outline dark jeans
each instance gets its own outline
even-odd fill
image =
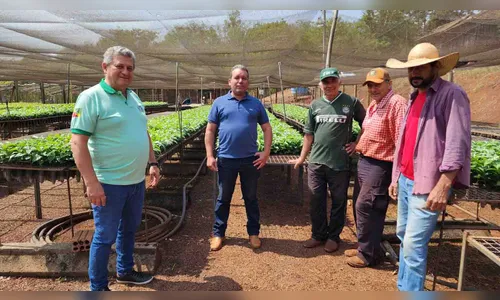
[[[380,244],[383,232],[385,218],[389,202],[388,188],[391,182],[392,162],[383,161],[367,157],[361,157],[358,163],[358,179],[360,186],[360,191],[356,203],[356,229],[358,240],[358,250],[369,264],[376,264],[380,257],[381,251]]]
[[[353,213],[354,221],[355,225],[357,221],[356,212],[356,202],[359,195],[360,188],[359,181],[357,174],[356,175],[354,179],[353,195],[352,198],[352,207]]]
[[[218,171],[218,182],[219,192],[215,207],[215,220],[213,228],[213,235],[219,237],[224,237],[230,212],[230,204],[234,190],[236,181],[238,174],[240,175],[241,189],[245,205],[247,217],[247,231],[249,235],[259,235],[260,227],[260,215],[257,197],[257,182],[261,172],[254,167],[253,162],[257,157],[251,157],[238,159],[224,158],[219,157],[217,161]]]
[[[349,184],[349,171],[335,171],[325,165],[310,163],[308,166],[308,183],[311,194],[310,212],[312,225],[312,238],[323,241],[329,239],[340,242],[340,233],[342,232],[345,222],[347,202],[347,191]],[[327,186],[330,190],[332,201],[332,206],[330,214],[330,220],[328,223],[327,214]]]
[[[95,231],[91,245],[89,256],[89,267],[90,287],[92,291],[98,291],[108,286],[108,264],[111,247],[116,241],[116,270],[119,277],[127,274],[132,271],[134,264],[133,256],[136,231],[141,221],[143,204],[145,192],[145,184],[144,181],[140,183],[129,185],[118,185],[102,184],[106,198],[106,206],[96,206],[92,205]]]

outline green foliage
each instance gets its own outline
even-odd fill
[[[9,111],[7,111],[5,104],[0,104],[0,120],[20,120],[53,116],[69,115],[73,112],[74,104],[51,104],[29,103],[21,103],[9,103]]]
[[[164,40],[157,45],[158,48],[169,49],[180,49],[178,48],[195,49],[199,52],[207,51],[208,53],[211,47],[220,43],[220,39],[215,28],[207,26],[203,23],[199,24],[195,23],[191,23],[181,26],[177,26],[171,30],[165,35]]]
[[[9,112],[6,108],[6,104],[0,104],[0,121],[5,120],[23,120],[37,118],[71,115],[74,109],[74,103],[66,104],[46,104],[36,103],[18,102],[13,103],[9,103]],[[167,105],[165,102],[143,102],[144,107],[155,107]]]
[[[287,117],[296,121],[302,124],[306,124],[308,117],[308,109],[306,108],[294,105],[285,104],[286,114]],[[272,107],[273,111],[275,111],[283,115],[284,113],[283,104],[273,104]]]
[[[158,36],[158,32],[139,29],[129,30],[118,29],[109,32],[110,36],[101,39],[94,48],[103,50],[119,41],[132,49],[145,49],[154,53],[168,53],[169,61],[183,61],[183,55],[179,49],[202,53],[222,55],[221,60],[225,56],[229,56],[224,65],[229,64],[235,64],[237,60],[241,61],[241,54],[233,59],[232,55],[244,51],[246,55],[261,54],[271,50],[288,49],[290,45],[295,45],[295,50],[316,53],[321,57],[323,50],[323,39],[327,42],[329,33],[333,20],[329,17],[324,25],[322,20],[291,22],[283,19],[272,22],[263,22],[247,23],[242,21],[240,11],[236,10],[228,14],[227,18],[221,26],[209,25],[200,20],[168,28],[168,32],[163,36]],[[353,22],[346,21],[339,17],[337,24],[333,54],[341,56],[350,54],[361,49],[372,52],[373,56],[385,54],[384,50],[393,50],[401,49],[405,54],[416,42],[418,38],[444,23],[473,12],[466,10],[425,11],[415,10],[366,10],[360,20]],[[252,57],[244,57],[248,59],[256,59]]]
[[[74,165],[73,159],[70,147],[70,134],[52,134],[45,137],[39,137],[22,140],[14,142],[7,142],[0,145],[0,164],[23,165],[46,166],[63,166]],[[156,155],[160,155],[173,146],[203,127],[207,122],[207,115],[211,106],[205,106],[194,109],[186,110],[182,112],[183,133],[180,137],[179,126],[179,119],[177,113],[151,119],[148,122],[148,128]]]
[[[301,151],[303,138],[301,134],[289,125],[283,122],[271,114],[268,114],[270,122],[273,132],[273,142],[271,148],[271,154],[276,155],[280,154],[283,155],[299,155]],[[264,139],[262,130],[259,127],[258,134],[258,151],[264,151]]]
[[[73,160],[70,145],[70,134],[54,134],[44,137],[34,138],[12,142],[8,142],[0,145],[0,164],[11,164],[15,165],[20,164],[27,164],[37,166],[64,166],[73,164]]]
[[[151,119],[148,122],[148,128],[153,144],[154,151],[157,156],[164,152],[168,149],[194,133],[207,124],[207,117],[211,106],[203,106],[201,107],[182,111],[182,136],[180,136],[179,125],[179,119],[177,113]]]
[[[417,43],[419,38],[430,32],[440,26],[474,12],[470,10],[429,10],[425,11],[419,10],[366,10],[362,17],[357,23],[365,25],[366,29],[360,35],[367,39],[375,48],[380,53],[383,49],[394,50],[398,48],[403,50],[402,54],[406,55],[407,51]]]
[[[500,141],[472,141],[471,158],[471,182],[481,186],[500,191]]]

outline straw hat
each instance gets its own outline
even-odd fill
[[[402,62],[396,59],[390,58],[385,65],[389,68],[405,68],[414,67],[438,61],[440,62],[439,73],[440,76],[443,76],[455,67],[459,59],[459,53],[457,52],[451,53],[447,55],[440,57],[438,50],[435,46],[429,43],[420,43],[413,47],[408,54],[408,58],[407,62]]]

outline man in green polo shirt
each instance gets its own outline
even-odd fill
[[[324,93],[322,97],[313,101],[309,109],[309,117],[304,130],[305,134],[300,158],[291,161],[297,169],[304,161],[312,147],[312,150],[308,161],[308,184],[312,195],[310,205],[310,212],[312,224],[312,237],[304,243],[303,247],[312,248],[324,244],[324,251],[333,252],[339,248],[340,236],[344,226],[346,213],[347,195],[350,174],[349,153],[352,131],[352,119],[356,120],[360,125],[365,118],[365,110],[359,100],[338,90],[341,84],[339,72],[336,68],[325,68],[320,73],[320,87]],[[332,205],[329,223],[327,216],[327,187],[329,188],[332,199]]]
[[[149,135],[147,131],[147,120],[144,107],[138,96],[128,87],[132,82],[135,65],[135,54],[125,47],[115,46],[109,48],[104,54],[102,68],[105,78],[98,84],[82,92],[77,99],[71,122],[71,146],[75,162],[87,185],[87,195],[92,204],[95,229],[89,256],[89,269],[90,287],[92,291],[108,291],[108,263],[111,246],[116,242],[117,263],[117,283],[147,284],[154,278],[150,275],[134,271],[133,267],[134,235],[141,221],[145,187],[145,171],[149,161],[150,186],[155,186],[159,179],[159,171]]]

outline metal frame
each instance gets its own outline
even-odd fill
[[[18,133],[22,136],[28,135],[32,134],[46,131],[46,128],[43,128],[37,131],[37,128],[44,127],[59,123],[64,123],[64,128],[69,128],[71,120],[71,115],[61,115],[57,116],[52,116],[36,118],[15,120],[4,120],[0,121],[1,139],[7,139],[12,138],[14,133]]]
[[[483,224],[482,229],[491,230],[500,230],[500,227],[493,223],[485,219],[479,217],[479,203],[491,203],[492,206],[496,206],[500,199],[461,199],[458,201],[477,202],[478,206],[475,217],[476,217],[475,223]],[[443,233],[444,229],[453,229],[445,225],[446,211],[445,209],[442,213],[442,219],[439,225],[440,233],[438,241],[435,273],[432,279],[432,291],[434,291],[436,286],[439,268],[439,255],[442,243],[443,237]],[[474,228],[469,227],[472,224],[461,223],[456,225],[454,229],[478,229],[478,227]],[[461,211],[466,213],[474,217],[474,214],[468,212],[464,209],[455,204],[452,205]],[[455,198],[458,198],[459,194],[455,193]],[[465,252],[464,248],[462,248],[462,252]],[[480,245],[476,243],[475,247]],[[461,289],[460,283],[459,288]],[[500,248],[499,251],[500,254]]]
[[[36,219],[43,219],[42,211],[40,183],[46,180],[48,180],[53,183],[57,180],[62,182],[67,179],[67,185],[69,205],[70,215],[72,219],[73,212],[72,214],[71,192],[69,183],[69,179],[75,177],[79,181],[81,177],[79,172],[76,166],[52,167],[34,167],[30,165],[0,165],[0,178],[4,177],[7,181],[16,180],[20,182],[28,182],[34,184],[35,212]],[[184,145],[197,137],[204,132],[206,125],[196,132],[176,145],[173,146],[162,154],[157,160],[162,163],[174,154],[180,151]]]
[[[466,253],[467,245],[474,247],[495,263],[500,267],[500,237],[471,236],[468,231],[464,231],[463,236],[461,255],[459,272],[458,285],[457,290],[462,292],[463,286],[463,280],[465,272],[465,265]]]

